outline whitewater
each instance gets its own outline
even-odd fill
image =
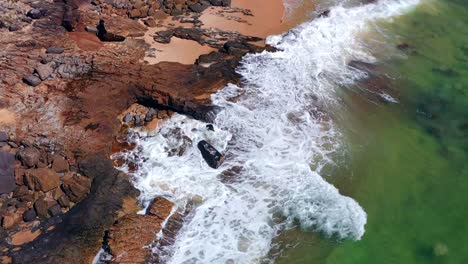
[[[242,78],[242,86],[230,84],[212,96],[212,102],[219,110],[213,123],[214,131],[208,129],[205,123],[177,114],[160,126],[154,135],[135,138],[138,147],[126,157],[139,156],[139,170],[133,174],[134,185],[141,191],[141,201],[146,204],[157,196],[164,196],[181,208],[194,203],[194,208],[170,248],[155,249],[165,263],[258,263],[267,259],[275,236],[285,229],[295,226],[327,235],[336,239],[358,240],[364,235],[367,217],[363,208],[351,198],[344,196],[321,176],[323,167],[336,163],[335,157],[346,148],[343,137],[329,113],[339,107],[338,88],[349,86],[365,76],[363,72],[347,67],[348,62],[355,60],[373,63],[375,59],[358,36],[376,27],[378,21],[391,19],[408,11],[417,4],[419,0],[385,0],[365,5],[337,5],[331,8],[329,15],[303,24],[283,35],[268,37],[267,43],[277,48],[277,52],[265,52],[244,56],[238,71]],[[209,168],[195,145],[201,140],[206,140],[226,155],[225,163],[218,169]],[[172,149],[183,149],[180,156],[171,154]]]

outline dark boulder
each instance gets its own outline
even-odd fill
[[[1,151],[0,152],[0,194],[5,193],[9,193],[14,190],[16,185],[15,186],[14,164],[14,155],[11,154],[7,152]]]
[[[17,31],[21,28],[19,26],[15,24],[16,25],[10,25],[9,27],[9,31],[12,32]]]
[[[100,20],[99,23],[96,28],[97,28],[98,31],[97,35],[100,40],[104,42],[121,42],[125,40],[126,38],[122,36],[116,34],[110,33],[106,30],[104,20]]]
[[[188,6],[191,11],[199,13],[203,12],[205,9],[209,7],[209,5],[205,5],[197,3],[198,4],[192,4]]]
[[[41,83],[41,79],[35,75],[28,75],[23,78],[23,80],[24,82],[29,85],[34,87],[40,84]]]
[[[218,151],[210,144],[204,140],[202,140],[197,145],[203,157],[209,166],[215,169],[219,167],[222,163],[224,160],[224,155],[223,155]]]
[[[26,15],[31,18],[34,19],[38,19],[44,16],[45,16],[46,11],[45,13],[45,11],[40,9],[35,8],[30,10],[29,10]]]
[[[26,222],[30,222],[35,220],[37,216],[35,211],[34,209],[30,209],[26,211],[23,215],[23,220]]]

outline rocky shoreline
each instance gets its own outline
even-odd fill
[[[159,242],[159,248],[169,244],[180,226],[180,221],[188,212],[173,212],[171,203],[163,198],[157,198],[145,216],[135,214],[141,209],[137,202],[138,192],[131,184],[127,175],[115,169],[110,154],[122,149],[118,139],[124,138],[128,127],[145,126],[149,128],[176,112],[209,122],[216,110],[211,106],[210,95],[230,82],[239,83],[239,77],[235,70],[241,57],[249,52],[259,52],[266,48],[251,44],[260,38],[228,32],[203,30],[197,18],[202,11],[211,6],[229,7],[231,1],[223,0],[198,1],[194,0],[131,0],[98,1],[76,0],[54,1],[7,0],[0,3],[0,64],[0,175],[1,184],[0,209],[1,227],[0,258],[2,263],[77,263],[90,263],[103,245],[113,257],[107,263],[131,263],[158,262],[157,257],[142,246]],[[143,60],[150,48],[141,37],[151,27],[155,27],[169,16],[181,21],[192,21],[185,26],[167,29],[154,35],[155,41],[168,42],[173,37],[191,40],[215,48],[213,52],[200,56],[194,65],[166,62],[150,65]],[[113,35],[107,39],[98,38],[97,27],[101,19],[105,22],[106,32]],[[163,232],[165,241],[155,241],[155,234]],[[152,230],[145,233],[146,237],[133,236],[141,230]],[[124,41],[115,42],[113,36],[122,36]]]

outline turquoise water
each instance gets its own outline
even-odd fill
[[[388,82],[399,92],[399,104],[377,103],[363,94],[345,90],[343,96],[343,112],[336,115],[348,142],[347,158],[339,168],[332,171],[327,179],[338,187],[343,194],[353,197],[366,210],[368,217],[365,234],[361,241],[338,241],[313,233],[297,230],[290,230],[277,239],[286,248],[276,263],[325,263],[329,264],[358,263],[468,263],[468,170],[468,0],[431,1],[427,0],[410,13],[394,20],[381,23],[387,45],[395,47],[405,43],[403,51],[388,49],[375,55],[380,59],[381,68],[394,80]],[[388,54],[389,50],[395,54]]]

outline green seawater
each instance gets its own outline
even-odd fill
[[[399,104],[376,103],[360,93],[343,91],[343,110],[338,121],[348,142],[346,162],[338,169],[334,169],[326,179],[339,188],[340,192],[358,201],[368,214],[366,232],[361,241],[339,241],[314,233],[296,229],[288,231],[278,239],[285,249],[275,263],[377,264],[450,263],[457,264],[468,263],[468,0],[422,0],[421,4],[408,14],[390,21],[380,21],[381,32],[385,32],[384,42],[393,47],[403,43],[407,44],[404,50],[388,49],[377,56],[385,73],[393,78],[391,85],[399,92]]]

